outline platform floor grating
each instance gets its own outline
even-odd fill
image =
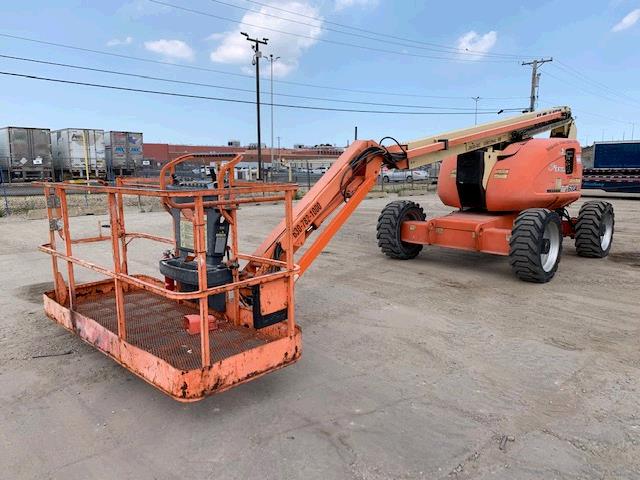
[[[187,334],[183,327],[183,315],[198,313],[198,309],[193,306],[176,302],[142,291],[126,292],[124,298],[127,335],[127,342],[152,354],[181,370],[201,369],[200,336]],[[212,363],[265,344],[274,339],[256,330],[237,326],[230,323],[221,323],[218,329],[210,332],[210,350]],[[117,322],[114,292],[80,300],[76,308],[77,312],[95,321],[112,332],[117,334]]]

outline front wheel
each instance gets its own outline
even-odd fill
[[[404,200],[390,202],[383,210],[378,218],[377,229],[377,233],[378,245],[384,254],[391,258],[404,260],[416,257],[422,249],[424,245],[418,244],[406,243],[401,240],[401,227],[403,222],[411,220],[416,221],[423,221],[427,218],[421,206],[415,202]]]
[[[515,275],[521,280],[536,283],[545,283],[553,278],[557,270],[562,250],[562,227],[561,220],[558,214],[547,209],[539,208],[533,208],[522,211],[515,220],[510,241],[509,261]]]
[[[389,183],[390,180],[388,176],[383,176],[383,182],[385,183]]]
[[[605,257],[609,254],[612,244],[615,220],[613,207],[610,203],[602,201],[591,201],[583,204],[580,209],[576,226],[575,242],[577,254],[582,257],[599,258]]]

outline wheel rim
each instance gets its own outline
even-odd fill
[[[557,224],[553,222],[549,222],[545,227],[543,238],[543,244],[545,247],[540,255],[541,264],[544,271],[547,272],[551,271],[556,263],[559,254],[560,246],[560,232]]]
[[[611,241],[613,233],[613,219],[611,215],[606,215],[603,221],[603,231],[600,237],[600,241],[601,248],[604,252],[609,248]]]

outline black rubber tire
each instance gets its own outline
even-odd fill
[[[556,273],[562,252],[562,224],[559,215],[555,212],[542,208],[531,208],[523,211],[516,217],[509,242],[510,246],[509,262],[515,275],[521,280],[536,283],[545,283],[551,280]],[[546,270],[543,266],[542,254],[544,254],[545,244],[544,233],[547,225],[552,222],[556,224],[558,231],[558,248],[557,257],[552,268]]]
[[[408,175],[405,180],[407,181],[405,182],[413,183],[413,179],[412,175]]]
[[[576,226],[575,245],[578,256],[593,258],[601,258],[605,257],[609,254],[613,241],[613,236],[615,228],[615,217],[613,207],[610,203],[603,201],[590,201],[583,204],[580,209]],[[606,227],[608,218],[610,219],[611,225],[610,239],[605,249],[602,245],[601,235],[605,234]]]
[[[389,183],[390,180],[388,176],[383,176],[383,182],[385,183]]]
[[[406,220],[415,220],[424,221],[426,218],[424,211],[420,205],[414,202],[406,200],[399,200],[387,204],[380,214],[377,224],[377,235],[378,245],[383,253],[390,258],[405,260],[415,258],[423,248],[423,245],[407,243],[401,241],[401,224]]]

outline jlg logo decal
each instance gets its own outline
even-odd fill
[[[319,202],[316,202],[311,208],[304,216],[300,222],[293,228],[293,237],[296,238],[303,232],[305,231],[312,222],[315,217],[319,214],[322,208]]]
[[[565,168],[566,167],[555,164],[550,164],[549,167],[549,171],[559,173],[565,173]]]

